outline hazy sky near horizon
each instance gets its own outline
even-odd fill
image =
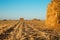
[[[35,18],[40,19],[45,19],[46,15],[47,6],[48,4],[51,0],[0,0],[0,19],[18,19],[23,17],[23,18],[27,19],[31,19]]]

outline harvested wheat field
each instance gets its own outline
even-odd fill
[[[9,20],[3,21],[5,20],[2,21],[1,19],[0,24],[0,40],[60,40],[59,36],[60,38],[60,35],[56,30],[47,28],[45,25],[45,21],[43,20],[44,21],[40,20],[36,19],[37,20],[27,20],[21,19],[19,20]]]

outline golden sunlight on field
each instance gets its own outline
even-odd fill
[[[22,18],[19,20],[9,20],[3,21],[5,20],[2,21],[1,19],[0,24],[0,40],[58,40],[60,36],[54,29],[49,29],[46,27],[45,26],[45,22],[46,21],[37,19],[29,20],[25,20]]]

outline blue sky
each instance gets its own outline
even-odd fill
[[[52,0],[0,0],[0,19],[18,19],[23,17],[23,18],[27,19],[31,19],[35,18],[40,19],[45,19],[46,15],[46,11],[48,3]]]

